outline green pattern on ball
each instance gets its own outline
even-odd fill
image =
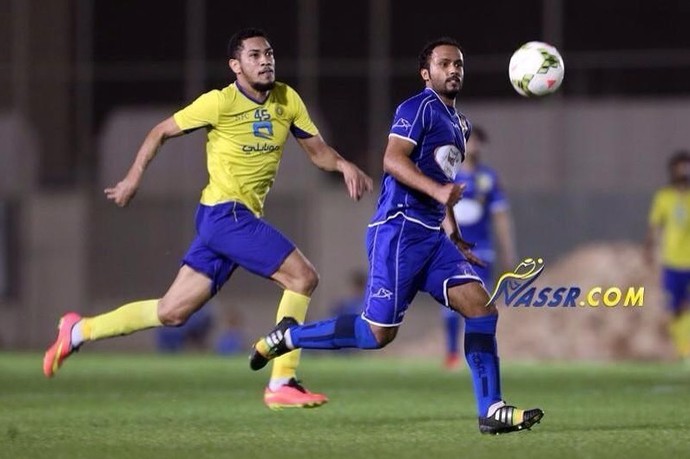
[[[542,74],[546,74],[550,68],[559,68],[560,64],[558,57],[550,53],[545,49],[539,49],[539,51],[542,56],[544,60],[542,64],[537,73]]]
[[[529,84],[533,78],[535,74],[526,74],[519,80],[514,80],[514,84],[528,96],[532,96],[534,94],[528,89]]]

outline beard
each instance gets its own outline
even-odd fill
[[[449,82],[455,80],[444,80],[443,83],[433,85],[434,91],[450,99],[455,99],[459,93],[462,88],[463,83],[462,80],[457,81],[457,87],[449,87]]]
[[[443,90],[437,92],[451,99],[455,99],[459,93],[460,89],[448,89],[444,86]]]
[[[261,92],[265,92],[271,90],[275,87],[275,80],[270,82],[265,83],[259,82],[254,82],[250,83],[250,86],[255,90]]]
[[[680,186],[686,186],[690,185],[690,176],[686,175],[677,175],[671,180],[672,184]]]

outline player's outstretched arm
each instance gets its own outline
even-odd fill
[[[371,192],[373,189],[373,180],[354,164],[346,160],[339,155],[336,150],[331,147],[325,142],[321,136],[317,134],[316,136],[305,138],[297,138],[298,142],[314,164],[322,170],[331,171],[338,171],[342,173],[350,197],[356,201],[360,199],[365,192]]]
[[[150,131],[139,149],[134,161],[132,165],[124,178],[113,187],[107,188],[104,191],[106,197],[120,207],[126,206],[135,195],[141,181],[144,172],[148,165],[153,159],[161,145],[169,138],[178,136],[183,134],[174,119],[170,117],[158,124]]]
[[[385,172],[391,175],[400,182],[408,186],[424,193],[428,195],[442,204],[451,207],[461,198],[464,187],[458,184],[451,183],[447,184],[440,184],[420,171],[414,163],[410,160],[410,156],[414,148],[414,144],[408,141],[392,135],[389,139],[384,155],[384,162],[383,167]]]

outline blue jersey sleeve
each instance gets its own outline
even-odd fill
[[[420,142],[425,131],[430,124],[431,120],[431,111],[429,108],[430,102],[417,99],[411,99],[398,106],[389,135],[405,139],[416,145]]]

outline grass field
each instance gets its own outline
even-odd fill
[[[531,431],[495,437],[479,435],[467,371],[451,374],[441,371],[437,362],[386,360],[374,358],[305,358],[302,375],[312,388],[327,392],[332,402],[320,409],[273,412],[264,407],[260,397],[267,373],[251,373],[245,360],[192,355],[169,357],[83,353],[70,360],[53,381],[41,375],[41,356],[32,354],[0,354],[0,458],[96,458],[296,458],[545,458],[690,457],[690,367],[667,364],[513,364],[504,366],[503,389],[506,399],[522,406],[538,405],[546,411],[545,419]]]

